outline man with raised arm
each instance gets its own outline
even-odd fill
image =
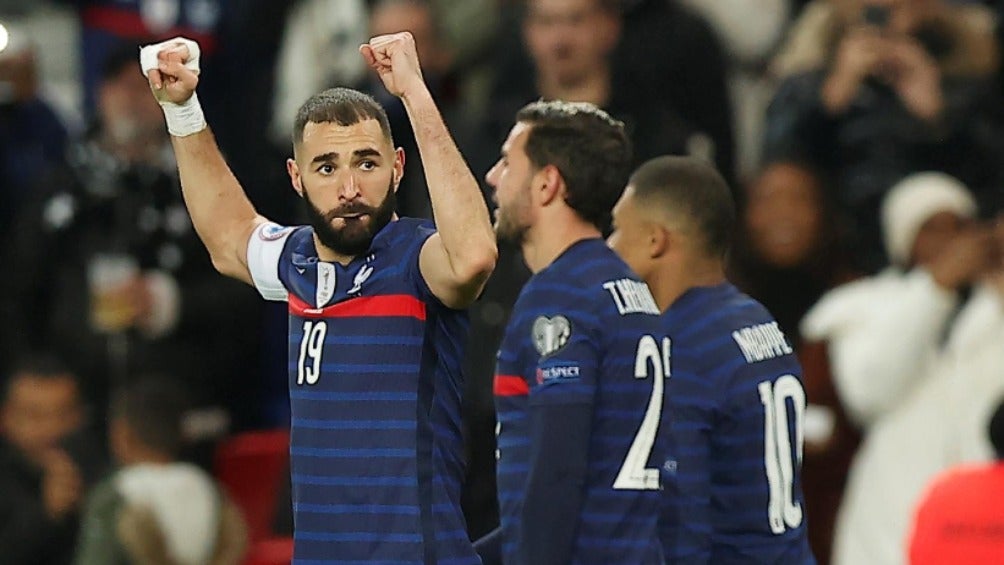
[[[198,80],[198,45],[181,38],[144,48],[140,61],[164,110],[178,162],[184,197],[194,224],[219,271],[255,286],[265,299],[289,301],[289,372],[295,561],[316,563],[322,560],[418,563],[478,563],[467,537],[460,507],[460,487],[464,467],[460,415],[463,378],[459,369],[467,318],[461,310],[475,299],[493,269],[497,255],[495,238],[478,185],[452,140],[423,81],[412,35],[407,32],[373,38],[359,50],[390,92],[401,98],[408,112],[422,157],[439,232],[429,222],[395,216],[395,194],[404,168],[403,150],[395,149],[384,110],[371,97],[340,87],[313,96],[299,111],[294,124],[293,155],[286,164],[293,187],[303,198],[311,226],[279,227],[256,213],[226,164],[203,117],[195,91]]]

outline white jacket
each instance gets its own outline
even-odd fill
[[[947,329],[948,321],[957,304],[957,296],[938,287],[926,272],[918,270],[905,275],[891,269],[875,277],[845,285],[826,294],[802,321],[802,334],[808,338],[828,341],[834,382],[849,415],[865,430],[865,439],[852,465],[835,532],[833,565],[892,565],[906,562],[907,539],[915,506],[928,482],[939,472],[958,463],[992,460],[992,451],[986,432],[989,416],[1004,394],[1004,297],[991,288],[979,287]]]

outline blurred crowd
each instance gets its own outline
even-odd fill
[[[593,102],[627,124],[637,163],[662,154],[686,154],[713,161],[731,183],[742,214],[729,276],[771,311],[803,360],[808,398],[803,473],[810,538],[820,564],[906,563],[916,509],[932,480],[952,467],[995,458],[987,428],[1004,392],[1004,78],[1001,66],[1004,1],[959,0],[0,0],[0,271],[0,552],[4,563],[115,563],[160,551],[179,563],[234,563],[249,541],[245,521],[213,479],[213,451],[242,432],[286,426],[286,311],[215,272],[186,214],[164,120],[137,65],[137,45],[181,35],[198,40],[204,52],[199,96],[226,158],[259,212],[281,224],[304,221],[285,172],[294,113],[306,97],[328,86],[349,86],[368,92],[384,105],[407,164],[398,199],[400,215],[430,217],[431,209],[416,145],[403,107],[364,66],[356,48],[370,36],[407,30],[415,35],[425,77],[474,175],[484,178],[519,107],[538,98]],[[465,414],[469,449],[465,507],[474,539],[496,526],[492,378],[501,332],[528,272],[516,249],[502,247],[498,268],[471,314]],[[276,480],[274,532],[288,532],[288,484]]]

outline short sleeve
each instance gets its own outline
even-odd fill
[[[247,248],[247,262],[254,286],[264,299],[272,301],[286,301],[288,297],[288,292],[281,281],[279,275],[279,262],[286,243],[294,228],[281,226],[274,223],[264,223],[254,230],[249,240]]]
[[[433,294],[426,281],[421,271],[420,262],[421,251],[429,238],[436,233],[436,229],[430,224],[423,224],[417,226],[408,245],[408,255],[404,258],[407,263],[407,275],[409,279],[413,284],[415,289],[420,297],[427,301],[432,301],[439,303],[438,298]]]

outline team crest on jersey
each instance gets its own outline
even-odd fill
[[[360,293],[362,284],[365,283],[374,271],[374,268],[368,265],[364,265],[359,270],[353,280],[353,286],[346,292],[349,294]]]
[[[273,241],[279,239],[292,230],[292,227],[281,226],[273,223],[268,223],[259,230],[259,238],[265,241]]]
[[[534,321],[531,332],[533,342],[537,351],[542,357],[546,357],[560,350],[568,343],[571,333],[571,328],[569,320],[560,314],[551,318],[542,315]]]

